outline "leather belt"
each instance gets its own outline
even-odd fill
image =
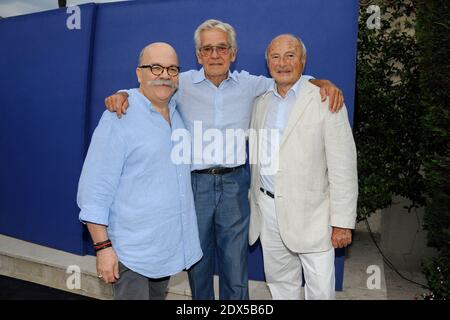
[[[200,174],[206,174],[221,175],[235,171],[241,168],[242,167],[244,167],[244,165],[242,165],[240,166],[228,168],[229,167],[223,167],[211,168],[199,170],[194,170],[193,172]]]
[[[272,198],[274,198],[274,194],[271,192],[266,190],[261,187],[260,190],[262,192]]]

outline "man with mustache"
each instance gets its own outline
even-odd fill
[[[249,299],[248,286],[248,245],[249,205],[248,198],[249,176],[245,168],[246,154],[245,138],[234,144],[234,140],[225,142],[215,153],[206,151],[210,141],[205,141],[204,137],[211,133],[219,132],[223,138],[227,136],[227,129],[235,132],[248,130],[252,106],[255,98],[264,92],[273,84],[273,80],[262,76],[254,76],[245,71],[232,73],[229,68],[236,58],[237,52],[236,32],[232,26],[220,21],[211,19],[200,24],[194,34],[197,61],[203,67],[199,70],[190,70],[180,74],[180,87],[174,98],[177,102],[181,115],[192,138],[192,182],[201,244],[204,257],[189,270],[189,280],[193,299],[215,299],[213,279],[216,255],[218,259],[220,299]],[[343,99],[341,91],[328,81],[310,80],[321,87],[321,94],[330,96],[330,109],[337,110],[342,107]],[[107,97],[105,103],[108,109],[115,112],[120,116],[127,108],[126,91]],[[195,149],[196,142],[201,147]],[[105,162],[101,165],[109,165]]]
[[[136,72],[140,85],[138,89],[130,90],[128,116],[121,121],[110,112],[105,111],[93,135],[80,178],[77,201],[81,211],[79,217],[86,224],[95,245],[98,277],[106,283],[113,283],[114,299],[164,299],[170,276],[190,267],[198,261],[202,255],[199,239],[195,209],[191,185],[190,166],[185,164],[176,165],[171,160],[172,143],[171,136],[174,130],[185,128],[174,101],[170,100],[178,85],[179,68],[177,54],[171,46],[165,43],[152,43],[141,51]]]

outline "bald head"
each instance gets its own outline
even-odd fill
[[[306,48],[302,40],[298,37],[292,34],[282,34],[272,39],[266,50],[265,56],[267,62],[269,52],[272,46],[281,43],[285,42],[293,44],[294,46],[298,48],[301,54],[301,60],[304,64],[306,61]]]
[[[158,57],[164,56],[167,58],[175,59],[176,63],[174,64],[178,65],[178,58],[175,50],[172,46],[167,43],[161,42],[156,42],[151,44],[150,44],[143,48],[140,53],[139,58],[139,65],[154,63],[156,63],[151,61],[160,58]]]
[[[287,34],[283,34],[274,38],[270,43],[266,51],[267,64],[271,75],[277,86],[278,93],[284,97],[288,91],[300,78],[304,69],[306,58],[306,50],[301,40],[293,35]]]
[[[139,65],[136,69],[136,74],[140,85],[139,89],[151,102],[155,106],[162,108],[166,108],[171,97],[178,87],[178,71],[179,73],[178,58],[175,49],[167,43],[160,42],[156,42],[146,46],[141,52],[139,58]]]

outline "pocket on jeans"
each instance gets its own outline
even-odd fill
[[[192,173],[191,174],[191,185],[194,197],[195,197],[196,194],[197,184],[196,174]]]
[[[251,177],[249,171],[248,169],[247,171],[247,167],[245,167],[243,168],[246,184],[249,189],[250,187],[250,183]]]

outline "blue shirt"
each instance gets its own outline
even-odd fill
[[[308,81],[308,78],[301,76],[299,80],[290,88],[284,98],[279,94],[275,82],[266,94],[271,94],[267,107],[267,112],[265,120],[264,129],[266,129],[266,133],[261,135],[262,141],[262,155],[267,158],[264,165],[268,167],[271,166],[275,166],[276,156],[279,150],[279,145],[280,143],[291,112],[294,106],[301,88],[305,81]],[[273,193],[274,192],[273,175],[269,174],[265,175],[262,170],[260,177],[261,186],[265,189]],[[271,134],[269,130],[274,130],[279,134]]]
[[[129,91],[129,106],[126,118],[118,119],[115,114],[105,111],[93,135],[80,178],[77,201],[81,211],[79,215],[80,220],[108,226],[107,231],[120,261],[131,270],[150,278],[158,278],[172,275],[191,266],[202,257],[199,239],[196,216],[190,178],[190,166],[181,164],[177,165],[171,161],[171,153],[173,146],[171,139],[173,130],[185,128],[174,101],[169,102],[171,126],[137,88]]]
[[[191,70],[180,74],[178,91],[175,96],[180,113],[187,128],[191,133],[192,145],[192,170],[196,170],[214,167],[235,167],[246,163],[246,137],[249,126],[253,103],[255,98],[265,92],[273,84],[273,80],[262,76],[254,76],[245,71],[229,73],[228,78],[222,82],[218,87],[205,77],[204,69],[196,70]]]
[[[255,98],[264,93],[274,84],[273,79],[262,76],[254,76],[245,71],[229,71],[228,76],[218,87],[205,77],[204,68],[198,70],[191,70],[181,73],[179,77],[179,88],[173,98],[176,102],[179,111],[190,134],[192,151],[192,163],[191,170],[199,170],[214,167],[235,167],[246,163],[246,137],[248,133],[252,108]],[[313,77],[305,76],[309,80]]]

